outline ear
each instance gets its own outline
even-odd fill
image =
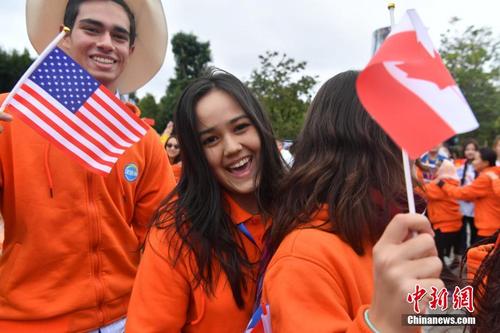
[[[129,47],[129,56],[132,55],[135,49],[135,44]]]

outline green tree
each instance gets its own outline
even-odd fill
[[[269,112],[275,134],[280,138],[295,138],[303,124],[304,116],[311,99],[311,90],[317,82],[317,77],[302,74],[308,64],[304,61],[298,62],[284,54],[277,52],[266,51],[265,55],[259,55],[260,68],[252,71],[250,81],[247,83],[260,100],[266,110]]]
[[[16,50],[9,52],[5,51],[0,48],[0,92],[8,92],[12,90],[14,86],[31,64],[33,60],[30,56],[26,48],[21,54]]]
[[[138,105],[141,111],[141,117],[151,118],[156,120],[157,115],[160,113],[160,108],[155,99],[153,95],[148,93],[148,94],[139,101]]]
[[[168,121],[172,119],[175,106],[181,93],[190,81],[199,77],[207,68],[208,64],[211,60],[210,42],[200,42],[195,34],[179,32],[173,36],[171,43],[176,65],[175,66],[175,76],[169,80],[168,86],[166,90],[166,94],[160,99],[160,110],[155,118],[156,122],[155,128],[158,132],[162,132]]]
[[[500,92],[498,84],[500,76],[500,40],[492,32],[491,28],[470,26],[459,30],[459,18],[451,18],[450,27],[441,37],[440,55],[460,87],[480,124],[480,128],[473,132],[462,135],[462,137],[474,137],[479,140],[480,144],[491,144],[495,135],[500,133]]]

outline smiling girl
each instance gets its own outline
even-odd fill
[[[255,97],[238,79],[227,73],[218,71],[191,83],[184,91],[179,101],[174,118],[182,155],[183,172],[176,188],[163,202],[157,213],[147,241],[131,299],[126,332],[242,332],[251,314],[256,290],[256,276],[262,249],[262,236],[271,213],[276,193],[276,185],[283,173],[280,156],[275,143],[270,123]]]

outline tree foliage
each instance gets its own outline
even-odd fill
[[[200,76],[207,68],[208,64],[211,60],[210,42],[200,42],[195,34],[179,32],[172,37],[172,49],[175,60],[175,76],[169,80],[168,86],[166,90],[166,94],[161,98],[159,108],[160,110],[156,119],[156,123],[155,127],[159,132],[163,130],[168,122],[173,118],[173,111],[180,95],[190,81]]]
[[[464,134],[465,137],[475,137],[482,144],[491,144],[496,134],[500,134],[500,90],[498,85],[500,76],[500,40],[495,36],[490,28],[469,26],[464,29],[459,29],[459,18],[451,18],[450,27],[441,37],[440,55],[460,87],[480,124],[480,128],[473,132]]]
[[[160,108],[155,99],[153,95],[148,93],[148,94],[139,101],[138,105],[141,111],[141,117],[149,118],[157,120],[156,119],[157,116],[160,112]]]
[[[34,60],[30,56],[26,48],[21,54],[16,50],[9,52],[5,51],[0,48],[0,92],[7,92],[11,91],[17,82],[28,68]]]
[[[155,124],[154,128],[161,134],[166,125],[173,117],[173,112],[179,96],[190,81],[200,76],[206,70],[211,59],[210,42],[200,42],[195,34],[179,32],[173,36],[171,41],[175,62],[175,76],[169,80],[165,95],[160,100],[157,104],[152,94],[148,94],[140,100],[138,104],[144,117],[155,119]]]
[[[317,82],[317,77],[302,74],[308,64],[304,61],[298,62],[284,54],[268,51],[263,55],[259,55],[260,68],[252,71],[251,78],[247,83],[260,100],[266,110],[269,112],[275,133],[280,138],[295,138],[303,124],[304,116],[311,99],[311,90]]]

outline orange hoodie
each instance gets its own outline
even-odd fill
[[[491,180],[485,173],[489,171],[493,171],[500,176],[500,167],[490,167],[483,170],[477,178],[469,185],[460,187],[450,184],[445,184],[442,188],[450,197],[461,200],[474,201],[475,207],[475,224],[478,230],[478,235],[483,237],[493,235],[500,227],[500,199],[493,191]]]
[[[287,235],[272,258],[264,277],[263,294],[263,303],[269,305],[273,333],[336,332],[371,332],[363,318],[364,311],[371,302],[373,287],[372,247],[367,247],[365,255],[360,256],[346,243],[335,234],[316,228],[302,227]],[[328,210],[326,204],[311,221],[310,226],[320,226],[328,224]]]
[[[187,333],[204,332],[243,332],[251,316],[255,299],[256,287],[255,281],[250,278],[247,281],[247,291],[243,294],[245,305],[243,309],[239,309],[235,302],[227,277],[222,273],[216,285],[214,295],[207,295],[200,286],[195,287],[193,279],[194,259],[187,251],[180,257],[176,265],[172,266],[172,260],[176,255],[175,250],[169,250],[169,239],[174,235],[173,242],[180,240],[171,230],[167,234],[164,229],[152,228],[147,240],[145,249],[134,286],[127,318],[126,333],[146,333],[151,332],[174,333],[182,332]],[[257,263],[260,258],[265,227],[259,216],[254,216],[240,208],[233,200],[228,197],[231,219],[236,224],[244,223],[257,245],[253,244],[247,237],[241,235],[242,244],[251,262]],[[255,265],[255,270],[249,274],[255,276],[259,265]]]
[[[4,132],[0,134],[0,209],[5,221],[5,239],[0,264],[0,332],[82,332],[98,328],[125,316],[140,255],[139,246],[144,237],[149,220],[161,199],[165,197],[175,184],[169,163],[156,133],[151,128],[144,138],[126,151],[119,159],[109,175],[101,176],[89,172],[64,152],[54,146],[17,118],[10,123],[3,124]],[[1,103],[5,95],[0,97]]]
[[[423,185],[423,192],[418,186],[415,190],[420,194],[427,199],[428,203],[427,208],[429,219],[433,226],[433,229],[446,233],[456,232],[460,230],[462,226],[462,215],[460,212],[460,207],[457,201],[451,198],[434,182],[431,182]],[[445,181],[457,186],[460,182],[450,179]]]

